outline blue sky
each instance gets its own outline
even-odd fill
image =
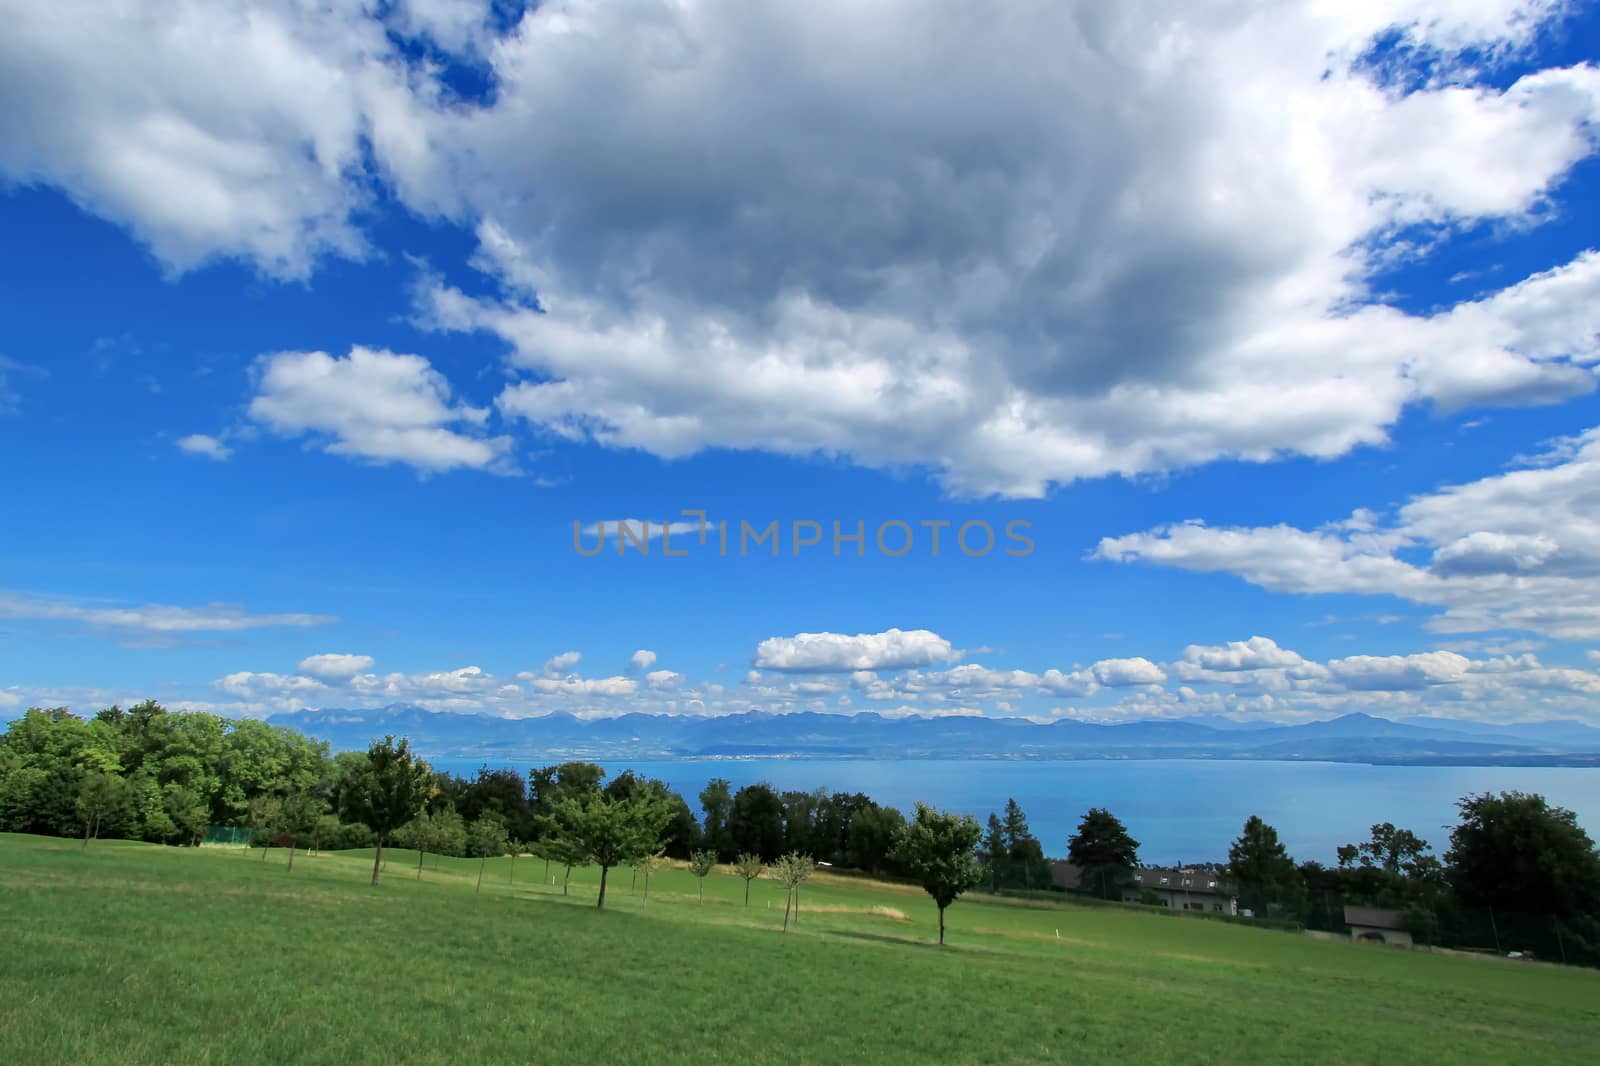
[[[0,455],[11,519],[0,534],[0,711],[154,698],[234,714],[403,703],[496,714],[798,710],[1118,719],[1218,714],[1291,721],[1355,711],[1507,720],[1573,716],[1600,725],[1600,400],[1600,70],[1600,15],[1591,4],[1500,1],[1362,6],[1332,17],[1308,4],[1107,12],[1098,4],[1021,5],[1007,21],[898,3],[816,5],[755,15],[736,3],[572,5],[524,10],[466,0],[383,4],[172,4],[160,20],[58,3],[26,5],[0,55]],[[683,558],[574,552],[574,523],[676,519],[695,507],[734,525],[780,523],[783,555],[723,556],[678,533]],[[971,558],[947,539],[967,521],[1001,533],[997,551]],[[918,531],[904,557],[880,554],[871,534],[889,520]],[[831,551],[832,522],[869,531],[863,556]],[[793,553],[794,521],[821,522],[824,544]],[[1028,523],[1030,554],[1003,555],[1011,521]],[[924,521],[951,522],[934,557]]]

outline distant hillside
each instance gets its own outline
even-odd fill
[[[525,719],[431,711],[409,704],[368,711],[325,709],[273,716],[271,722],[295,727],[341,750],[363,748],[373,739],[390,733],[408,736],[417,749],[432,757],[534,760],[551,758],[658,759],[706,757],[780,757],[1077,759],[1118,758],[1276,759],[1374,763],[1520,765],[1595,765],[1600,758],[1600,730],[1574,722],[1484,725],[1443,719],[1415,719],[1399,722],[1359,713],[1301,725],[1215,723],[1193,720],[1144,720],[1110,725],[1066,720],[1043,724],[1012,718],[892,718],[873,713],[850,715],[807,713],[779,715],[755,711],[716,718],[633,714],[607,719],[582,719],[562,714]]]

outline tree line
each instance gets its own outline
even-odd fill
[[[599,867],[601,907],[612,870],[624,865],[645,878],[664,857],[682,860],[701,878],[723,863],[749,882],[767,873],[787,885],[790,903],[817,865],[843,867],[920,882],[939,907],[942,940],[944,908],[971,888],[995,892],[1054,889],[1053,865],[1014,798],[985,825],[919,804],[909,817],[860,793],[778,790],[763,782],[733,789],[727,779],[712,779],[697,796],[703,819],[666,783],[625,771],[611,778],[596,763],[570,761],[521,772],[485,766],[470,778],[436,771],[392,736],[360,752],[337,753],[291,729],[197,712],[172,712],[148,700],[126,710],[113,706],[85,720],[62,709],[31,709],[0,735],[0,831],[82,836],[85,849],[98,836],[195,846],[215,827],[249,827],[257,845],[297,848],[375,849],[372,883],[379,881],[385,847],[400,847],[425,855],[489,857],[530,854],[561,871],[564,892],[575,867]],[[1371,827],[1368,839],[1339,848],[1337,866],[1292,860],[1272,826],[1252,816],[1215,870],[1236,890],[1240,906],[1256,917],[1342,931],[1345,902],[1397,909],[1418,941],[1433,944],[1484,940],[1483,914],[1495,947],[1538,939],[1526,929],[1552,932],[1561,957],[1600,963],[1600,856],[1573,814],[1535,795],[1504,793],[1463,798],[1448,849],[1441,858],[1414,832],[1385,823]],[[1066,858],[1078,871],[1078,891],[1111,900],[1142,894],[1134,881],[1139,843],[1109,809],[1090,808],[1066,843]]]
[[[611,871],[627,865],[646,879],[664,857],[682,858],[701,879],[724,861],[747,883],[767,873],[787,887],[785,930],[798,914],[798,890],[821,863],[916,879],[936,902],[942,944],[945,908],[985,877],[977,852],[982,828],[970,817],[918,804],[911,819],[858,793],[780,792],[763,783],[733,791],[726,780],[714,779],[701,793],[703,827],[684,798],[664,783],[625,771],[606,782],[606,770],[591,762],[571,761],[536,769],[526,775],[485,766],[471,780],[436,771],[392,735],[362,751],[330,755],[327,747],[290,729],[196,712],[170,712],[152,700],[126,710],[113,706],[85,720],[62,708],[31,709],[0,737],[0,831],[82,836],[85,851],[99,836],[198,846],[212,827],[250,827],[259,846],[288,846],[290,871],[298,848],[374,848],[371,884],[379,884],[387,846],[415,849],[421,878],[425,854],[470,855],[485,863],[489,857],[529,853],[562,870],[564,892],[575,867],[594,866],[601,872],[596,906],[604,908]]]

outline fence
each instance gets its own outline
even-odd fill
[[[224,826],[207,826],[202,845],[241,847],[247,846],[258,831],[252,827]]]

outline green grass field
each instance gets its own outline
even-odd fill
[[[474,892],[477,861],[428,857],[421,882],[414,879],[415,853],[389,850],[382,885],[368,886],[372,853],[298,855],[291,874],[283,851],[201,850],[101,841],[81,856],[74,841],[0,834],[0,1063],[389,1062],[783,1063],[792,1062],[1592,1062],[1600,1045],[1600,973],[1338,943],[1220,923],[1105,909],[968,897],[949,910],[950,947],[937,948],[933,905],[916,889],[821,874],[803,888],[797,927],[782,934],[782,887],[758,880],[746,909],[741,879],[720,871],[707,879],[703,905],[687,870],[658,871],[646,905],[626,869],[613,871],[605,912],[595,910],[596,871],[581,871],[565,899],[535,859],[491,861],[481,895]]]

